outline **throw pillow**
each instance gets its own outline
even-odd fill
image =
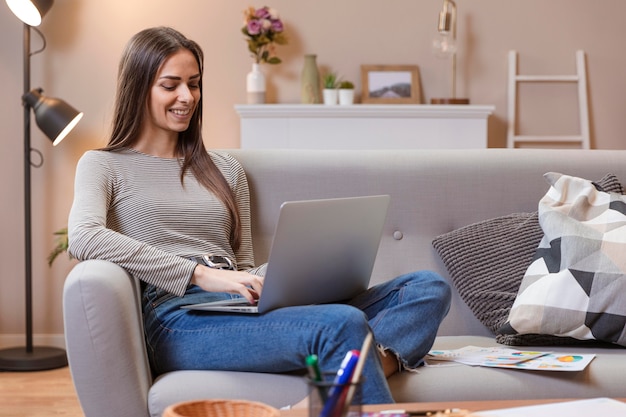
[[[537,247],[543,235],[538,219],[538,213],[516,213],[475,223],[438,236],[431,243],[441,258],[461,298],[469,307],[477,319],[494,333],[505,324],[528,265],[532,262]],[[542,335],[496,334],[496,340],[500,343],[510,345],[551,345],[581,343],[575,339]],[[622,187],[615,175],[609,173],[595,184],[599,189],[612,192],[622,193]]]
[[[539,203],[539,221],[544,235],[537,249],[534,260],[527,269],[506,323],[498,332],[505,334],[537,334],[561,336],[582,340],[594,340],[613,343],[626,346],[626,256],[626,199],[623,195],[599,191],[589,180],[556,173],[549,173],[545,176],[551,187]]]
[[[535,250],[543,235],[536,213],[516,213],[475,223],[436,237],[432,243],[442,260],[462,300],[466,303],[477,319],[494,333],[505,323],[523,277],[525,270],[532,260]]]

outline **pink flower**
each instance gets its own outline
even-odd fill
[[[261,33],[262,25],[261,21],[257,20],[250,20],[247,25],[247,30],[250,35],[257,35]]]
[[[274,44],[283,45],[287,44],[287,39],[284,33],[284,28],[283,23],[279,18],[278,12],[274,9],[266,6],[258,9],[253,7],[249,7],[244,10],[244,25],[241,30],[246,39],[248,50],[257,63],[262,63],[277,64],[282,61],[275,54],[275,48]]]
[[[258,9],[257,9],[255,13],[255,16],[260,19],[265,19],[270,18],[270,12],[268,7],[263,7]]]
[[[283,24],[281,20],[273,20],[271,24],[271,28],[273,31],[278,33],[283,31]]]

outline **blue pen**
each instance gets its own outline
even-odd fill
[[[320,417],[332,417],[339,406],[342,411],[343,409],[343,404],[340,404],[340,400],[344,391],[350,382],[352,374],[358,361],[359,355],[359,351],[355,350],[351,350],[346,354],[336,375],[332,386],[329,391],[328,397],[321,412]]]

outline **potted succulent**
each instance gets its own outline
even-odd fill
[[[344,80],[339,83],[339,105],[350,105],[354,103],[354,85],[351,81]]]
[[[323,100],[324,104],[329,105],[336,105],[338,101],[338,94],[337,90],[338,82],[337,74],[333,71],[326,73],[323,77]]]

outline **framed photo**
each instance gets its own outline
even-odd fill
[[[362,103],[399,104],[421,104],[421,92],[418,66],[412,65],[361,65]]]

